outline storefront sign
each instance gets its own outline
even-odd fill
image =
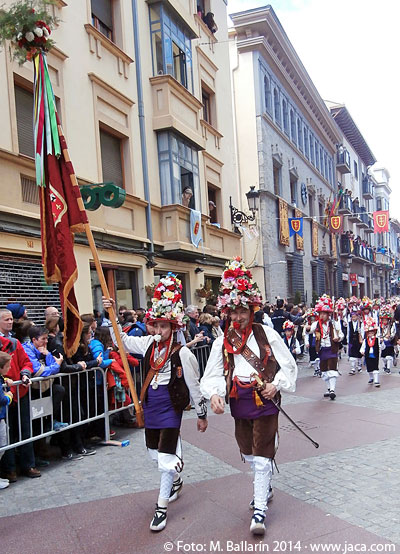
[[[364,284],[365,282],[365,277],[361,276],[358,276],[358,283],[360,284]]]
[[[350,276],[350,283],[352,287],[354,287],[358,285],[358,281],[357,277],[358,277],[356,273],[351,273]]]
[[[345,281],[349,281],[349,274],[345,273],[342,273],[342,280]]]

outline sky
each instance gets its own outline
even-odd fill
[[[390,202],[390,215],[400,220],[400,65],[400,2],[396,0],[323,0],[272,0],[270,3],[297,53],[323,99],[345,104],[352,117],[377,160],[376,166],[385,166],[389,171],[392,192]],[[228,0],[228,14],[267,5],[267,0]]]

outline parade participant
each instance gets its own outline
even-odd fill
[[[343,338],[340,343],[339,352],[339,359],[341,359],[341,353],[343,349],[346,353],[347,341],[347,327],[346,308],[346,304],[344,298],[338,298],[335,303],[335,317],[340,323],[341,329],[343,334]]]
[[[362,298],[361,305],[361,307],[363,319],[363,322],[367,316],[371,316],[371,311],[372,305],[371,300],[367,297],[366,296]]]
[[[377,325],[374,319],[369,316],[364,320],[365,337],[361,346],[360,353],[364,355],[369,376],[368,384],[373,384],[377,387],[380,387],[379,376],[379,364],[380,348],[379,341],[377,337]]]
[[[295,335],[295,328],[294,324],[290,321],[285,321],[283,325],[283,330],[285,334],[284,338],[284,342],[288,348],[292,355],[296,361],[297,357],[301,352],[300,344]]]
[[[380,323],[380,299],[376,298],[372,301],[372,311],[371,315],[376,322],[379,329]]]
[[[211,408],[217,414],[223,414],[225,402],[230,403],[231,414],[235,421],[235,435],[243,460],[251,464],[254,474],[254,495],[251,506],[254,510],[249,530],[257,536],[265,533],[265,519],[272,475],[272,466],[277,447],[278,419],[278,409],[272,401],[280,402],[280,390],[294,392],[297,375],[297,366],[279,334],[273,329],[267,326],[253,323],[254,307],[261,305],[261,296],[257,284],[253,282],[251,273],[245,266],[239,256],[227,263],[221,279],[218,306],[227,316],[224,335],[217,338],[214,342],[201,384],[201,391],[206,398],[211,399]],[[265,383],[261,390],[257,390],[254,374]]]
[[[316,350],[319,354],[321,375],[324,380],[329,385],[324,397],[334,400],[337,396],[335,391],[338,374],[337,366],[338,362],[339,343],[343,338],[343,334],[339,322],[330,318],[333,311],[333,302],[329,296],[323,295],[318,301],[315,308],[319,315],[318,321],[313,323],[309,332],[315,332],[316,336]]]
[[[314,322],[318,316],[317,312],[311,310],[305,314],[306,319],[306,323],[303,329],[303,338],[306,350],[308,350],[309,356],[310,366],[314,371],[314,376],[322,377],[321,376],[319,365],[320,360],[315,347],[316,343],[316,339],[315,334],[310,332],[311,326]]]
[[[349,351],[349,357],[351,368],[348,375],[353,375],[357,372],[355,371],[362,372],[362,356],[360,353],[360,349],[362,341],[361,326],[360,316],[357,308],[353,307],[351,314],[351,319],[348,325],[348,334],[347,338]]]
[[[180,474],[183,468],[182,449],[180,435],[181,420],[183,411],[190,402],[190,396],[197,412],[197,430],[203,433],[207,427],[207,411],[205,401],[200,392],[199,381],[199,368],[197,360],[188,348],[177,343],[175,330],[181,325],[184,314],[181,296],[182,288],[181,281],[172,272],[162,278],[155,289],[151,307],[146,314],[146,324],[153,329],[155,334],[143,337],[128,336],[120,330],[125,351],[138,353],[144,356],[144,372],[145,378],[140,397],[143,406],[145,429],[145,441],[151,459],[155,461],[161,474],[160,490],[154,516],[150,524],[151,531],[160,531],[165,528],[167,520],[167,508],[169,503],[177,499],[182,489],[183,483]],[[105,310],[115,304],[114,300],[102,298]],[[110,328],[112,339],[116,342],[113,329]]]
[[[395,354],[394,346],[396,331],[396,327],[392,320],[393,312],[390,305],[385,305],[381,307],[380,318],[380,339],[381,355],[384,365],[384,371],[390,374]]]

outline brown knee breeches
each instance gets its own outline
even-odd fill
[[[276,437],[278,430],[278,414],[275,414],[267,416],[263,416],[256,419],[235,419],[235,435],[241,454],[259,456],[270,458],[274,458],[276,450]]]

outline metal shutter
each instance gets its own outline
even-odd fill
[[[15,98],[16,106],[17,126],[19,149],[20,153],[34,158],[34,145],[33,122],[33,94],[30,92],[18,86],[15,86]]]
[[[44,278],[41,262],[39,258],[22,257],[0,254],[0,307],[3,308],[10,302],[19,302],[26,306],[29,318],[38,324],[44,322],[44,309],[48,306],[55,306],[61,311],[60,301],[58,291],[58,285],[47,285]]]
[[[101,154],[102,160],[103,182],[113,182],[117,185],[123,188],[124,187],[123,180],[122,161],[121,156],[121,143],[120,139],[109,134],[102,130],[100,131]]]
[[[342,277],[343,269],[342,264],[339,260],[337,263],[337,296],[339,297],[343,297],[344,295],[344,290]]]
[[[91,0],[92,14],[100,20],[104,24],[110,29],[114,28],[113,27],[112,14],[112,0]]]
[[[325,289],[325,261],[318,258],[317,263],[317,292],[319,296],[321,296],[326,292]]]
[[[293,289],[292,291],[294,295],[298,290],[301,294],[302,302],[304,299],[304,277],[303,260],[303,256],[298,253],[293,253],[292,276],[292,281]]]

